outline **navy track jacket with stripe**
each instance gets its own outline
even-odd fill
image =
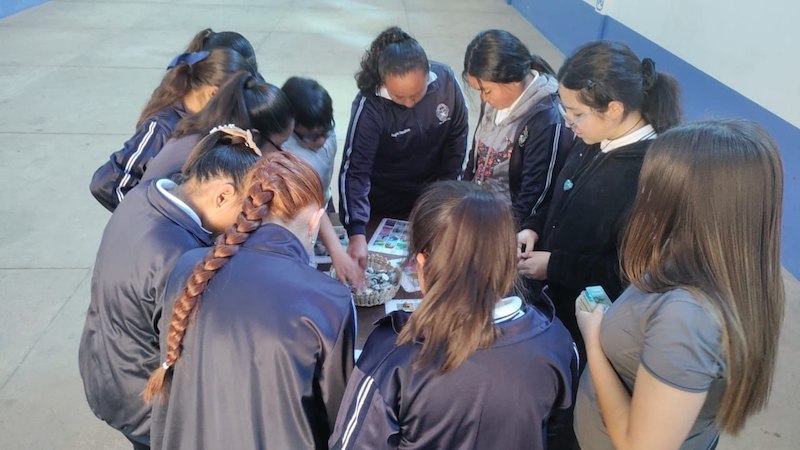
[[[379,95],[359,93],[353,103],[339,179],[340,201],[340,218],[350,235],[364,234],[370,217],[392,216],[401,218],[407,216],[421,192],[429,184],[439,180],[456,179],[461,176],[465,162],[468,130],[468,115],[462,91],[451,69],[439,63],[431,62],[431,70],[436,79],[429,82],[427,93],[419,103],[409,109]]]
[[[187,114],[182,104],[177,103],[160,111],[149,117],[136,129],[136,133],[124,144],[123,148],[112,154],[107,162],[97,169],[92,178],[90,185],[90,190],[95,199],[109,211],[113,212],[130,189],[138,185],[149,161],[158,153],[170,137],[179,121]]]
[[[477,350],[458,367],[445,374],[438,374],[438,364],[429,364],[419,368],[413,368],[422,343],[396,345],[397,337],[409,317],[409,313],[395,312],[380,320],[368,339],[349,381],[329,445],[333,450],[370,449],[545,449],[553,433],[571,426],[571,417],[563,413],[572,405],[577,378],[577,357],[571,337],[559,320],[555,318],[552,305],[547,305],[547,311],[528,305],[521,317],[497,324],[498,336],[490,347]]]

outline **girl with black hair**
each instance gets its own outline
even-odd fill
[[[386,216],[406,218],[423,188],[436,180],[457,179],[461,174],[466,154],[467,112],[462,91],[451,69],[445,65],[429,62],[424,50],[416,40],[396,26],[379,33],[363,57],[356,81],[360,91],[353,103],[339,179],[341,221],[351,237],[348,251],[365,268],[367,259],[366,229],[369,222]]]
[[[167,179],[156,180],[133,191],[114,213],[106,226],[98,252],[91,283],[91,298],[79,350],[79,366],[88,403],[95,415],[123,433],[138,449],[150,448],[150,408],[140,397],[150,373],[159,363],[158,326],[162,307],[158,299],[165,286],[169,274],[178,258],[188,250],[211,245],[215,236],[234,222],[243,198],[243,183],[248,170],[259,158],[259,149],[249,137],[251,133],[238,129],[223,129],[208,136],[197,145],[184,169],[184,180],[179,186]]]
[[[178,122],[187,115],[201,111],[230,76],[240,71],[253,72],[250,63],[237,52],[229,49],[214,49],[216,50],[185,53],[179,55],[169,64],[167,72],[140,115],[134,136],[125,143],[122,149],[112,154],[107,162],[94,173],[90,186],[91,193],[104,207],[113,212],[129,190],[138,184],[151,159],[159,152],[174,130]]]
[[[242,72],[233,77],[203,111],[187,117],[180,122],[171,139],[151,162],[143,178],[147,180],[172,177],[179,173],[193,145],[216,124],[231,124],[255,130],[254,139],[264,154],[280,151],[283,144],[292,136],[294,128],[294,109],[288,98],[280,88],[259,80],[250,73]],[[342,281],[347,281],[360,288],[365,282],[364,274],[357,264],[344,250],[330,220],[326,214],[322,221],[320,238],[331,256],[337,274]]]
[[[558,82],[550,65],[539,56],[531,54],[525,45],[515,36],[503,30],[487,30],[478,34],[466,48],[463,76],[471,87],[481,93],[481,113],[475,132],[464,179],[487,185],[504,194],[510,201],[517,225],[538,211],[546,211],[552,192],[555,180],[573,143],[573,133],[563,124],[564,120],[559,111]]]
[[[315,80],[297,77],[290,77],[281,88],[286,95],[293,107],[295,114],[295,122],[294,131],[283,146],[288,151],[300,156],[315,168],[321,179],[326,194],[325,200],[327,206],[332,196],[330,187],[333,171],[333,165],[337,150],[336,136],[334,132],[335,125],[331,98],[327,91]]]
[[[220,124],[233,124],[241,128],[252,129],[257,132],[254,139],[264,153],[278,150],[292,132],[294,124],[294,113],[291,103],[279,87],[260,81],[253,75],[247,72],[239,72],[223,85],[219,92],[202,111],[186,117],[179,122],[172,136],[159,153],[149,164],[143,176],[144,181],[161,178],[170,178],[179,173],[195,144],[213,128]]]
[[[571,152],[556,182],[553,197],[548,211],[537,211],[526,219],[518,236],[521,255],[519,273],[546,284],[547,294],[555,305],[558,316],[571,332],[583,357],[583,345],[575,318],[575,299],[586,286],[601,285],[612,300],[622,292],[624,282],[619,272],[618,244],[637,190],[636,185],[644,156],[653,139],[660,133],[677,124],[681,117],[677,82],[670,76],[656,71],[653,61],[647,58],[640,60],[625,44],[603,41],[585,44],[565,61],[558,74],[560,96],[566,123],[581,140]]]

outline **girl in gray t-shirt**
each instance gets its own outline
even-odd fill
[[[577,319],[586,344],[588,367],[580,381],[574,423],[580,446],[585,449],[639,448],[654,449],[715,449],[721,431],[738,433],[750,415],[764,408],[769,395],[784,301],[778,253],[782,196],[782,168],[777,146],[769,135],[754,123],[741,121],[708,121],[681,126],[662,134],[645,156],[636,199],[621,250],[623,272],[632,284],[605,313],[599,308],[591,313],[578,310]]]

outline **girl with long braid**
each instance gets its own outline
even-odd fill
[[[182,182],[178,185],[167,179],[156,180],[132,191],[112,216],[106,228],[98,251],[91,283],[91,298],[79,350],[79,365],[87,400],[96,416],[124,434],[137,449],[148,449],[150,441],[150,407],[139,397],[149,375],[160,363],[159,334],[158,323],[161,316],[161,305],[158,298],[176,261],[188,250],[212,245],[214,236],[235,222],[244,194],[244,182],[250,167],[260,158],[260,151],[251,138],[252,132],[239,129],[226,128],[212,132],[196,146],[184,168]]]
[[[211,250],[189,251],[178,261],[165,289],[165,324],[161,328],[162,366],[154,371],[144,393],[145,401],[162,398],[154,404],[153,446],[166,449],[254,448],[326,448],[353,363],[355,319],[349,288],[309,266],[309,253],[324,213],[322,183],[312,167],[287,151],[266,154],[250,172],[248,193],[235,224],[219,237]]]

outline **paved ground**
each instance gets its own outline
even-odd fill
[[[510,7],[501,0],[312,1],[308,0],[143,0],[53,1],[0,21],[0,226],[6,237],[0,247],[0,449],[52,448],[85,449],[127,448],[126,442],[92,415],[85,403],[77,367],[77,348],[89,295],[89,284],[94,256],[108,213],[91,198],[87,186],[93,170],[131,134],[140,109],[162,75],[166,64],[202,27],[243,32],[257,49],[260,67],[267,80],[279,85],[292,74],[316,78],[330,91],[335,103],[338,136],[344,136],[355,87],[352,77],[364,48],[379,30],[396,23],[419,38],[431,58],[451,64],[460,73],[464,47],[478,30],[494,27],[508,29],[557,66],[564,57]],[[773,399],[767,412],[753,419],[739,438],[724,438],[722,449],[800,449],[800,389],[796,380],[800,378],[800,282],[786,275],[789,299]]]

